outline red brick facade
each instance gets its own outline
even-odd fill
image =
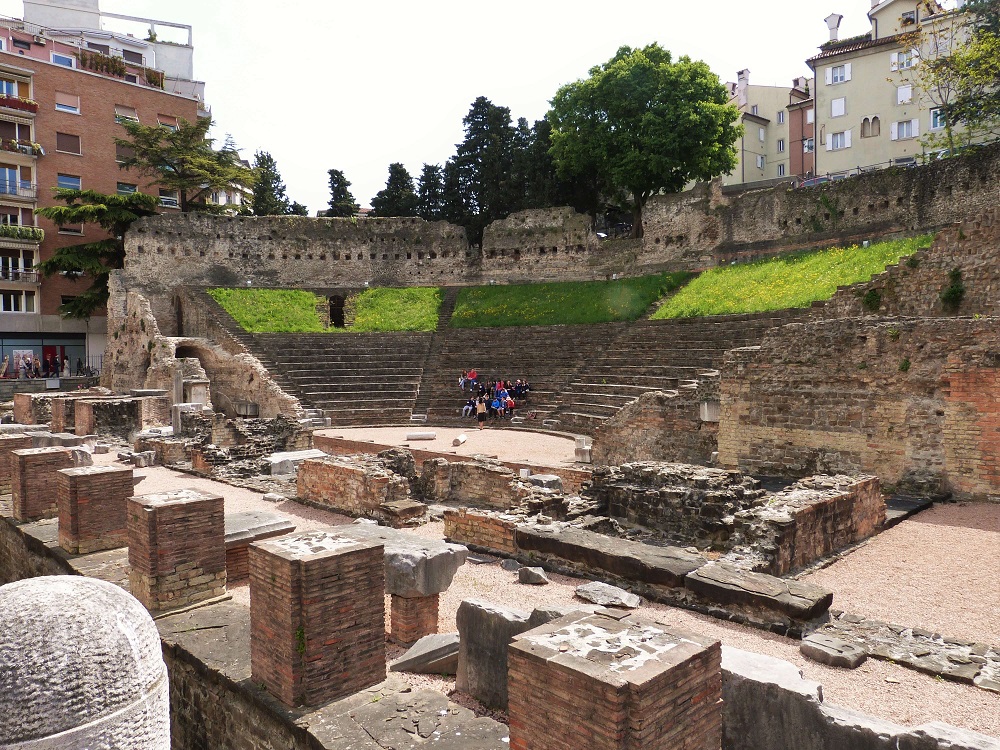
[[[60,447],[46,447],[42,448],[29,448],[13,451],[11,455],[13,516],[16,520],[25,522],[54,517],[58,514],[57,503],[56,478],[58,470],[72,467],[73,463],[71,450]]]
[[[428,596],[407,598],[391,594],[390,638],[395,642],[404,645],[411,645],[424,636],[438,633],[439,593]]]
[[[252,544],[250,549],[251,597],[251,656],[252,682],[261,683],[286,706],[319,705],[354,693],[385,680],[384,547],[380,544],[356,542],[337,536],[335,531],[315,531]]]
[[[156,124],[160,115],[192,121],[197,120],[198,102],[193,99],[83,70],[68,68],[41,60],[0,52],[0,64],[19,67],[31,77],[30,96],[38,105],[37,115],[0,107],[0,121],[7,114],[33,120],[32,139],[44,148],[45,156],[16,155],[16,159],[0,158],[0,162],[10,162],[19,168],[22,179],[31,171],[31,182],[37,184],[37,206],[58,205],[52,196],[60,174],[79,178],[82,189],[114,194],[120,182],[136,185],[145,192],[158,193],[144,177],[118,169],[114,139],[125,132],[116,122],[115,107],[119,105],[135,109],[142,124]],[[41,260],[50,257],[56,248],[104,238],[105,234],[97,226],[84,226],[83,235],[62,233],[48,220],[38,217],[36,224],[45,230],[45,239],[41,247]],[[42,283],[40,311],[42,315],[56,315],[63,295],[78,295],[88,280],[74,281],[56,275]],[[79,114],[55,109],[56,93],[79,98]],[[57,133],[79,137],[79,154],[62,151],[57,148]]]
[[[60,546],[70,554],[85,554],[101,550],[118,548],[127,545],[126,510],[128,498],[133,497],[133,469],[125,466],[87,466],[60,470],[56,474],[56,485],[59,521],[58,537]]]
[[[131,593],[151,611],[175,608],[225,594],[226,588],[224,502],[223,497],[192,489],[186,489],[131,498],[127,502],[127,523]]]
[[[11,493],[12,474],[16,464],[11,455],[11,451],[31,448],[33,444],[32,438],[22,434],[0,435],[0,494],[6,494]]]
[[[516,555],[515,531],[518,521],[512,517],[506,520],[493,513],[479,512],[465,508],[455,510],[449,509],[444,512],[444,535],[447,540],[457,543],[493,551],[512,556]]]

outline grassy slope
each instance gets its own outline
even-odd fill
[[[610,281],[549,283],[522,285],[501,285],[461,289],[450,324],[455,327],[491,327],[572,324],[590,324],[613,321],[637,319],[654,301],[684,284],[692,275],[685,273],[674,273]]]
[[[233,289],[212,289],[208,291],[244,329],[253,333],[273,333],[427,331],[435,329],[441,300],[440,290],[436,288],[380,289],[366,290],[355,297],[355,321],[353,326],[343,329],[323,328],[315,307],[323,299],[310,292],[294,290],[252,289]]]
[[[929,247],[933,238],[929,234],[920,237],[876,243],[867,248],[855,246],[810,252],[710,270],[703,273],[662,305],[651,318],[657,319],[760,312],[810,306],[813,301],[829,299],[840,286],[865,281],[919,249]]]

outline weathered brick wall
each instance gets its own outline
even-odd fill
[[[52,396],[48,393],[15,393],[13,399],[13,406],[14,422],[31,425],[48,423],[51,418],[51,408],[50,403]]]
[[[56,473],[61,469],[70,468],[73,464],[72,453],[70,449],[58,447],[45,447],[43,448],[28,448],[12,451],[10,455],[11,473],[11,489],[14,518],[23,522],[55,517],[57,513]]]
[[[759,475],[804,476],[815,473],[875,474],[885,483],[928,492],[953,492],[963,497],[992,498],[1000,491],[994,468],[1000,455],[1000,443],[990,428],[1000,409],[992,400],[999,366],[1000,337],[995,319],[938,319],[847,319],[790,325],[770,332],[761,346],[729,352],[723,371],[719,449],[721,464]]]
[[[356,456],[349,459],[340,457],[306,460],[299,465],[296,478],[297,496],[301,499],[331,507],[353,516],[366,516],[378,509],[381,504],[388,501],[405,499],[410,488],[406,479],[388,470],[372,456]]]
[[[440,594],[416,597],[404,597],[392,594],[390,598],[390,638],[395,642],[402,645],[411,645],[421,638],[438,632],[439,606]]]
[[[127,546],[126,518],[127,499],[134,495],[133,469],[125,466],[86,466],[60,470],[56,473],[55,480],[59,520],[58,538],[60,547],[72,554],[82,554]]]
[[[226,589],[224,505],[223,497],[191,489],[129,498],[127,502],[127,527],[130,592],[151,611],[180,607],[224,594]]]
[[[778,576],[783,576],[877,533],[885,521],[885,505],[878,479],[874,477],[816,477],[804,479],[770,498],[766,506],[751,514],[737,514],[735,534],[743,545],[755,550],[759,562],[753,569]]]
[[[74,418],[77,435],[97,434],[102,435],[110,435],[127,440],[134,433],[150,426],[162,426],[170,423],[169,402],[168,397],[107,398],[98,400],[90,399],[81,399],[76,402]]]
[[[536,209],[517,212],[504,219],[496,221],[487,226],[483,234],[482,256],[487,266],[483,269],[486,276],[511,277],[530,275],[532,266],[544,264],[546,275],[561,270],[572,276],[580,272],[577,266],[597,249],[598,239],[591,227],[590,218],[567,207]]]
[[[717,446],[718,422],[702,420],[702,403],[710,404],[714,408],[719,397],[700,394],[696,385],[676,390],[648,392],[624,407],[613,417],[599,426],[595,432],[592,448],[592,463],[599,465],[611,465],[640,460],[652,460],[699,464],[709,464]],[[717,388],[718,377],[717,373],[712,376]]]
[[[12,451],[25,449],[33,447],[33,439],[29,436],[21,434],[10,434],[8,435],[0,435],[0,494],[7,494],[12,492],[11,486],[13,473],[18,465],[11,455]]]
[[[421,472],[420,486],[423,497],[431,502],[451,502],[470,503],[505,509],[517,505],[526,495],[525,489],[519,484],[513,471],[499,462],[486,460],[449,462],[443,459],[433,459],[424,462]]]
[[[942,230],[937,236],[932,247],[918,252],[902,263],[891,267],[868,282],[856,284],[842,289],[824,305],[815,309],[817,316],[832,318],[858,317],[875,313],[894,316],[935,317],[987,315],[994,316],[1000,313],[1000,303],[997,293],[1000,288],[1000,210],[994,207],[969,217],[961,223]],[[957,270],[960,274],[963,297],[957,308],[946,307],[940,295],[953,284],[951,274]],[[862,303],[868,294],[869,306]]]
[[[517,548],[515,542],[515,529],[521,518],[514,516],[505,517],[501,514],[477,511],[464,508],[455,510],[449,509],[444,512],[444,536],[449,541],[466,545],[475,548],[490,550],[513,556],[517,554]]]
[[[744,260],[802,248],[836,244],[943,227],[994,206],[997,198],[992,187],[1000,178],[1000,145],[993,145],[968,156],[934,162],[918,168],[893,168],[805,189],[790,189],[786,186],[748,191],[728,196],[710,187],[693,196],[687,193],[652,197],[644,212],[644,254],[649,258],[655,257],[658,246],[662,260],[678,267],[703,267],[737,259]]]

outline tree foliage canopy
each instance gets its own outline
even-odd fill
[[[953,83],[953,95],[943,108],[947,122],[956,124],[960,123],[974,133],[995,133],[1000,127],[1000,4],[995,0],[970,0],[965,7],[970,19],[969,38],[968,44],[960,45],[948,56],[934,61],[930,75],[937,78],[946,78]]]
[[[192,123],[180,118],[174,130],[158,125],[145,125],[125,119],[119,121],[126,133],[125,137],[114,139],[124,154],[119,166],[126,170],[135,170],[165,188],[177,190],[181,211],[221,211],[224,207],[214,206],[207,201],[212,192],[234,188],[247,188],[253,185],[254,173],[242,163],[234,145],[229,140],[220,151],[213,148],[213,139],[206,135],[213,123],[209,118],[200,118]]]
[[[614,202],[632,209],[635,236],[641,236],[641,211],[649,197],[661,191],[678,192],[691,180],[708,180],[733,169],[737,162],[734,144],[740,133],[737,108],[728,103],[728,92],[706,63],[683,57],[674,62],[670,52],[653,43],[639,50],[623,46],[611,60],[590,70],[589,77],[566,85],[558,89],[547,117],[552,127],[552,153],[561,176],[597,176],[602,191]]]
[[[424,164],[418,181],[417,192],[417,215],[428,221],[437,221],[443,219],[444,205],[444,186],[442,168],[437,164]]]
[[[380,217],[409,217],[417,215],[418,199],[411,176],[403,164],[397,162],[389,165],[389,173],[385,188],[377,193],[371,202],[374,215]]]
[[[343,171],[331,168],[328,172],[329,178],[329,187],[331,196],[327,216],[332,217],[351,217],[357,213],[358,205],[349,189],[352,183],[346,179]]]
[[[286,188],[275,161],[269,152],[258,151],[255,155],[253,167],[255,174],[255,181],[253,190],[251,210],[252,214],[258,216],[281,215],[288,213],[289,203],[286,193]]]
[[[108,278],[111,270],[124,267],[124,235],[133,222],[141,217],[155,214],[159,205],[159,198],[138,192],[122,195],[107,195],[93,191],[57,189],[55,194],[57,199],[64,201],[67,205],[38,208],[37,213],[61,227],[86,223],[98,225],[109,234],[109,238],[56,249],[52,256],[37,266],[46,277],[61,273],[73,278],[84,275],[91,279],[91,286],[59,309],[63,317],[88,318],[107,303],[108,295]]]

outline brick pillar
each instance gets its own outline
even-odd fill
[[[671,630],[659,623],[635,617],[600,613],[588,616],[571,615],[517,636],[509,647],[509,717],[511,750],[621,750],[639,748],[682,750],[720,750],[722,730],[721,651],[720,642]]]
[[[253,543],[250,547],[251,635],[251,660],[252,680],[265,686],[277,698],[289,706],[322,704],[357,692],[385,680],[384,547],[380,543],[355,541],[338,536],[335,530],[322,530]]]
[[[57,502],[56,479],[58,470],[72,467],[73,463],[71,450],[63,447],[47,447],[16,450],[11,452],[13,515],[16,520],[24,522],[54,517],[58,514]]]
[[[11,455],[11,451],[25,449],[33,447],[33,441],[31,437],[23,434],[12,434],[10,435],[0,435],[0,495],[12,493],[11,485],[14,463]]]
[[[94,404],[98,402],[92,400],[78,400],[74,408],[74,434],[79,435],[95,434]]]
[[[437,633],[438,627],[439,594],[420,597],[404,597],[393,594],[391,600],[390,637],[394,642],[404,645],[411,645],[424,636]]]
[[[114,466],[87,466],[59,470],[56,475],[59,522],[58,536],[60,547],[72,554],[86,554],[97,551],[122,547],[127,545],[126,516],[127,500],[134,495],[133,471],[131,467]]]
[[[129,575],[131,593],[151,611],[176,608],[224,594],[226,589],[224,499],[220,496],[193,489],[184,489],[164,493],[129,498],[127,502],[127,531],[130,570]]]

